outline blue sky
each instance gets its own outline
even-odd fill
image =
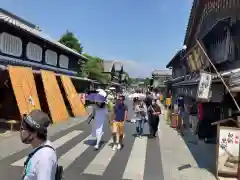
[[[67,30],[74,32],[81,42],[84,47],[84,52],[92,55],[101,57],[107,60],[116,60],[124,63],[126,69],[131,76],[139,77],[150,76],[151,71],[155,69],[164,69],[166,65],[172,57],[183,45],[190,9],[192,4],[192,0],[67,0],[42,0],[38,1],[30,0],[1,0],[1,7],[39,26],[46,33],[57,40]]]

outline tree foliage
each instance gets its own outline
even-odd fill
[[[110,81],[109,75],[104,73],[103,60],[100,58],[95,56],[91,56],[87,54],[84,54],[84,56],[88,58],[88,60],[84,66],[83,69],[83,74],[90,79],[93,79],[98,81],[102,83],[108,83],[109,79]]]
[[[111,79],[111,75],[109,74],[104,73],[103,59],[99,58],[100,57],[93,56],[86,54],[82,54],[88,59],[84,64],[80,64],[79,67],[79,76],[83,77],[87,77],[87,78],[99,81],[101,83],[108,83]],[[69,31],[65,31],[67,32],[63,34],[59,41],[59,42],[72,49],[81,54],[83,50],[83,47],[80,42],[74,34],[75,33],[73,33]],[[127,73],[125,72],[128,78],[129,77]]]
[[[72,32],[68,31],[67,32],[63,34],[59,41],[59,42],[72,49],[81,54],[83,49],[83,47],[80,42],[77,38]]]

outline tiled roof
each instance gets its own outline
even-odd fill
[[[197,2],[199,0],[193,0],[192,7],[191,9],[189,18],[187,27],[185,37],[184,44],[187,45],[188,43],[189,38],[191,31],[190,33],[193,23],[194,23],[194,19],[195,13]]]
[[[111,72],[111,71],[114,65],[115,72],[116,71],[120,71],[122,69],[123,65],[121,62],[119,62],[111,60],[104,60],[103,63],[104,68],[104,72]]]
[[[54,45],[77,56],[81,58],[82,59],[87,60],[87,58],[86,57],[71,49],[62,44],[57,41],[52,39],[47,35],[46,35],[43,33],[34,25],[12,14],[1,8],[0,9],[0,21],[2,21],[8,24],[18,28],[31,34],[32,35],[44,40],[45,40]]]
[[[154,70],[152,73],[152,75],[167,75],[171,76],[172,74],[172,70]]]
[[[123,65],[121,62],[116,62],[115,60],[114,65],[116,71],[120,71],[122,69]]]
[[[114,65],[114,61],[108,61],[104,60],[103,63],[104,68],[104,72],[111,72],[112,69]]]

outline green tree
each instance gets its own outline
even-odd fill
[[[83,47],[80,42],[77,38],[72,32],[68,31],[62,35],[59,41],[59,42],[72,49],[81,54],[83,49]]]
[[[88,60],[85,64],[83,68],[82,74],[83,74],[90,79],[96,80],[102,83],[108,83],[108,82],[110,79],[109,75],[104,73],[103,60],[100,58],[95,56],[91,56],[87,54],[84,54],[84,56],[88,58]]]

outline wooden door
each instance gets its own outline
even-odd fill
[[[66,94],[67,98],[69,102],[74,116],[78,117],[79,116],[83,116],[87,114],[87,112],[83,103],[82,103],[80,98],[71,80],[69,76],[63,75],[60,76],[61,80],[62,84],[63,84],[64,90]]]
[[[25,67],[9,66],[8,69],[11,82],[14,93],[20,113],[21,115],[30,113],[33,109],[41,109],[37,92],[34,78],[33,73],[31,68]]]
[[[69,117],[66,106],[57,81],[55,73],[53,72],[42,70],[41,71],[41,75],[45,93],[49,109],[53,122],[57,122],[65,120],[67,120]]]

